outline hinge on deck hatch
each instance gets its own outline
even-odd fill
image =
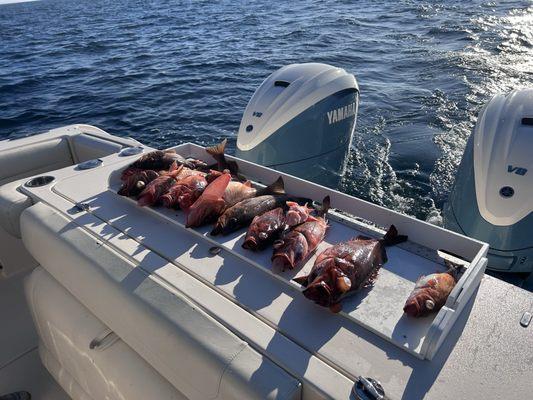
[[[386,396],[383,388],[379,381],[371,378],[359,376],[356,381],[353,387],[352,392],[355,397],[355,400],[385,400],[389,399]]]
[[[114,344],[119,338],[112,330],[106,329],[97,337],[92,340],[89,344],[89,349],[94,350],[104,350]]]
[[[75,206],[76,209],[80,211],[90,212],[90,205],[87,203],[76,203]]]

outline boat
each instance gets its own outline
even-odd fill
[[[0,299],[2,306],[0,337],[0,398],[41,399],[372,399],[527,398],[533,387],[531,316],[532,293],[485,274],[489,244],[370,203],[284,171],[279,164],[263,165],[243,148],[227,159],[238,164],[240,174],[260,188],[282,177],[287,192],[319,203],[328,195],[332,206],[327,215],[330,227],[324,240],[301,268],[280,272],[272,270],[269,251],[253,253],[241,247],[245,229],[226,236],[212,236],[209,227],[187,228],[184,212],[160,207],[139,207],[133,199],[118,194],[122,171],[141,156],[155,150],[132,139],[112,135],[94,126],[70,125],[25,138],[0,142]],[[373,285],[344,300],[339,314],[308,301],[302,294],[303,287],[293,280],[309,272],[318,251],[358,235],[379,239],[391,224],[409,240],[387,249],[388,259]],[[337,76],[351,87],[342,88],[345,104],[341,105],[337,91],[320,100],[333,103],[319,107],[325,122],[331,109],[344,118],[342,154],[353,136],[358,98],[353,79],[345,71],[315,64],[302,66],[301,82],[316,88]],[[417,320],[404,314],[403,304],[420,276],[446,270],[452,264],[460,274],[442,309]],[[253,146],[262,146],[277,130],[269,126],[275,118],[260,126],[247,118],[262,118],[251,101],[241,124],[247,135],[271,131]],[[170,149],[182,156],[214,164],[215,160],[201,145],[182,143]],[[291,74],[265,81],[280,93],[296,85],[298,66],[292,67]],[[313,135],[309,130],[284,130],[284,135]],[[295,105],[301,114],[314,105],[308,102],[307,107]],[[327,158],[327,152],[319,153],[314,162]],[[301,119],[316,118],[311,111]],[[295,153],[297,165],[303,160]]]

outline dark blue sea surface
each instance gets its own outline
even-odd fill
[[[350,154],[349,167],[341,187],[343,191],[417,217],[435,221],[451,185],[467,139],[481,106],[494,94],[533,84],[533,7],[531,1],[448,1],[444,2],[394,1],[379,3],[372,1],[188,2],[166,1],[72,1],[64,0],[0,5],[0,138],[14,138],[73,123],[90,123],[116,135],[129,136],[160,148],[186,141],[211,145],[226,136],[233,147],[242,112],[255,89],[273,71],[286,64],[298,62],[323,62],[342,67],[356,75],[361,88],[361,102],[355,140]]]

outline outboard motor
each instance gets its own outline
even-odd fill
[[[270,167],[330,187],[336,187],[342,177],[356,122],[359,98],[359,89],[355,77],[343,69],[320,63],[307,63],[305,64],[294,64],[283,67],[268,77],[255,92],[245,110],[238,133],[236,156],[240,158]]]
[[[443,214],[445,227],[471,237],[490,243],[488,268],[499,271],[516,272],[533,272],[533,89],[514,90],[507,96],[501,94],[494,96],[482,110],[468,143],[456,176],[455,184],[445,205]]]

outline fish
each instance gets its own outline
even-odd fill
[[[407,240],[407,236],[399,235],[395,226],[391,225],[386,234],[380,239],[375,239],[360,235],[348,241],[339,243],[326,249],[318,255],[311,270],[308,275],[293,279],[304,286],[303,295],[322,307],[328,307],[332,312],[336,313],[342,310],[341,299],[348,295],[356,292],[366,286],[372,285],[380,269],[387,261],[386,247],[400,243]]]
[[[239,170],[237,162],[232,160],[227,160],[225,154],[225,150],[227,143],[227,139],[224,139],[222,142],[214,146],[206,147],[206,152],[214,158],[217,163],[217,170],[222,172],[226,170],[230,171],[231,175],[238,178],[240,180],[247,180],[239,174]]]
[[[242,247],[253,251],[262,250],[285,228],[285,214],[282,207],[279,207],[254,217],[247,231]]]
[[[215,219],[222,213],[226,206],[223,197],[225,190],[231,179],[231,174],[223,174],[207,186],[203,192],[190,208],[187,216],[186,227],[198,227]]]
[[[190,176],[200,176],[204,177],[208,174],[206,172],[199,170],[192,169],[185,167],[184,166],[176,177],[176,180],[180,180]]]
[[[175,185],[170,188],[168,192],[161,196],[161,201],[164,206],[168,208],[179,208],[183,210],[188,210],[191,205],[196,201],[208,185],[204,175],[192,174],[180,179],[181,178],[176,178],[177,181]]]
[[[294,269],[314,251],[325,236],[328,225],[325,216],[330,206],[330,197],[326,196],[322,202],[322,206],[316,216],[309,215],[305,222],[283,233],[280,239],[275,241],[273,254],[271,259],[273,271],[280,272],[286,269]]]
[[[176,153],[175,150],[156,150],[143,155],[124,170],[121,175],[121,179],[124,180],[133,172],[131,171],[136,169],[145,170],[153,170],[157,171],[164,170],[168,170],[175,161],[178,166],[181,165],[191,169],[206,168],[207,164],[203,161],[190,158],[186,158]]]
[[[308,218],[313,208],[308,207],[307,204],[301,205],[295,202],[290,201],[286,203],[289,208],[285,216],[285,224],[289,227],[293,227],[305,222]]]
[[[253,187],[250,181],[247,181],[243,183],[236,181],[232,181],[228,184],[223,197],[228,208],[247,198],[271,194],[285,194],[284,187],[284,183],[281,175],[275,182],[261,189],[257,189]]]
[[[216,235],[221,234],[226,235],[235,231],[244,226],[250,224],[255,216],[260,215],[275,208],[282,206],[288,201],[295,199],[285,195],[261,195],[263,196],[254,197],[245,199],[226,209],[218,219],[210,235]]]
[[[136,196],[141,193],[146,186],[148,184],[159,176],[158,172],[151,170],[142,170],[138,169],[133,171],[128,176],[123,182],[121,187],[117,193],[123,196]]]
[[[225,173],[230,174],[230,171],[228,170],[227,169],[222,171],[214,170],[211,169],[207,174],[206,177],[207,182],[210,183],[214,181],[217,178]]]
[[[304,222],[308,219],[310,213],[313,209],[293,201],[287,201],[285,207],[279,207],[257,216],[255,216],[247,231],[242,247],[254,251],[262,250],[270,243],[275,240],[278,235],[283,231],[289,228]]]
[[[407,299],[403,309],[406,314],[413,317],[423,317],[439,310],[444,306],[449,295],[457,283],[457,267],[451,267],[448,271],[441,273],[434,273],[427,276],[423,276],[419,277],[412,292]]]
[[[173,163],[168,172],[164,172],[158,177],[148,184],[139,195],[137,202],[139,206],[158,205],[163,195],[168,192],[171,187],[176,184],[176,176],[180,173],[184,166],[177,167],[177,163]]]

